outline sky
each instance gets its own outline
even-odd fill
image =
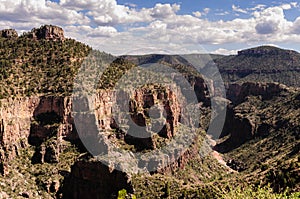
[[[165,53],[170,54],[207,53],[224,54],[235,54],[239,50],[262,45],[271,45],[294,50],[300,52],[300,1],[270,1],[262,0],[258,1],[244,0],[184,0],[178,1],[166,0],[41,0],[0,0],[0,29],[13,28],[17,30],[19,34],[29,31],[33,28],[46,24],[58,25],[64,29],[66,37],[74,38],[95,48],[115,55],[132,54]]]

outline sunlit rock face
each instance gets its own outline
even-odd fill
[[[57,40],[64,40],[65,38],[64,36],[64,32],[62,28],[57,26],[49,25],[45,25],[38,28],[34,28],[30,33],[30,35],[32,38],[40,40],[41,39],[52,40],[56,41]]]

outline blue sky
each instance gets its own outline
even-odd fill
[[[135,4],[139,8],[147,7],[149,8],[154,7],[156,3],[166,3],[173,4],[175,3],[181,5],[181,8],[178,14],[190,14],[193,12],[205,9],[206,8],[210,8],[212,12],[208,15],[208,19],[217,20],[223,19],[224,20],[228,20],[232,19],[236,17],[232,11],[232,5],[236,5],[243,9],[248,9],[246,8],[254,7],[259,4],[265,5],[270,7],[271,6],[276,6],[292,2],[287,0],[281,1],[272,1],[262,0],[258,1],[244,0],[190,0],[174,1],[166,0],[160,1],[130,0],[132,1],[124,0],[118,0],[117,2],[124,5],[129,4]],[[294,10],[286,11],[287,18],[293,20],[299,16],[299,8]],[[225,16],[215,15],[221,13],[227,11],[231,13]],[[243,17],[248,16],[247,14]]]
[[[51,24],[63,27],[67,36],[86,43],[96,48],[116,55],[129,53],[134,54],[167,52],[174,54],[211,52],[209,53],[234,54],[239,50],[261,45],[273,45],[300,51],[300,2],[283,0],[278,2],[274,1],[222,0],[191,0],[173,1],[160,0],[154,1],[140,0],[32,0],[0,0],[0,26],[4,28],[14,28],[20,33],[45,24]]]

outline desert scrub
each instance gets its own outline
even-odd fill
[[[19,193],[28,192],[32,198],[55,198],[55,190],[52,188],[55,182],[57,186],[62,184],[64,176],[66,173],[70,172],[70,168],[74,163],[79,155],[78,149],[72,144],[66,141],[62,141],[62,151],[59,155],[59,162],[55,163],[32,164],[31,159],[36,149],[34,146],[30,146],[24,149],[19,149],[19,156],[10,162],[9,172],[7,176],[0,176],[0,190],[6,193],[9,197],[14,198],[23,198]]]
[[[268,186],[255,188],[251,186],[249,186],[245,188],[239,188],[241,187],[235,188],[231,188],[229,192],[224,194],[223,198],[226,199],[254,199],[252,198],[259,199],[298,199],[300,196],[300,192],[289,194],[286,192],[279,194],[273,192],[272,188],[271,188]]]
[[[30,96],[34,94],[43,94],[68,95],[72,90],[73,79],[82,62],[83,58],[87,56],[91,49],[89,46],[71,39],[67,39],[63,42],[59,41],[35,40],[28,38],[25,34],[16,39],[0,39],[0,52],[1,56],[0,61],[0,98],[6,98],[16,96]]]

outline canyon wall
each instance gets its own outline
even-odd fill
[[[239,83],[241,84],[236,83],[232,84],[228,84],[226,89],[227,91],[226,95],[227,99],[231,100],[234,104],[238,104],[244,101],[247,96],[252,96],[250,95],[257,96],[261,96],[263,100],[271,99],[272,98],[277,95],[281,92],[283,91],[287,91],[288,87],[282,84],[276,83],[271,83],[251,82],[248,82],[244,83]]]
[[[158,139],[168,140],[176,135],[178,125],[181,120],[187,120],[182,114],[182,106],[179,94],[169,88],[151,86],[137,89],[129,95],[125,93],[105,90],[100,91],[91,101],[84,98],[59,97],[49,96],[17,98],[1,100],[0,117],[0,131],[1,153],[0,159],[1,173],[5,175],[9,173],[9,165],[11,160],[18,157],[20,150],[31,145],[35,146],[36,150],[33,157],[27,157],[32,159],[32,163],[52,163],[59,162],[59,155],[62,150],[61,139],[77,142],[80,138],[93,155],[109,150],[111,142],[122,143],[133,146],[139,151],[160,148]],[[66,181],[66,195],[71,194],[73,198],[81,198],[82,194],[89,194],[91,187],[100,186],[93,191],[98,194],[94,197],[102,198],[122,188],[130,188],[130,178],[120,171],[112,169],[98,161],[77,161],[73,167],[69,177]],[[197,150],[176,151],[178,156],[167,157],[163,160],[152,160],[160,165],[158,172],[168,172],[184,166],[190,156],[197,154]],[[135,126],[140,134],[136,135],[136,129],[123,130],[122,126]],[[51,139],[52,145],[45,145],[46,141]],[[108,186],[105,182],[109,181],[113,184]],[[99,140],[99,132],[104,136]]]
[[[112,150],[111,142],[120,147],[133,146],[136,151],[159,149],[162,140],[167,142],[177,135],[179,123],[184,123],[189,120],[184,113],[184,103],[178,91],[165,87],[159,87],[154,85],[136,89],[130,93],[107,90],[101,90],[92,99],[80,98],[44,96],[40,97],[30,97],[1,100],[0,114],[1,170],[3,174],[9,173],[9,162],[18,156],[20,149],[32,145],[37,147],[36,154],[32,157],[33,163],[58,162],[61,149],[61,140],[77,141],[81,139],[91,154],[96,155]],[[109,167],[101,162],[87,159],[78,161],[73,165],[70,175],[66,178],[63,192],[73,198],[79,198],[93,190],[96,198],[104,198],[122,188],[131,189],[130,177],[125,173]],[[231,134],[229,148],[237,146],[250,139],[263,128],[256,117],[246,117],[243,113],[245,107],[235,108],[229,107],[224,129],[221,137]],[[197,135],[192,145],[188,148],[178,148],[162,158],[147,160],[138,162],[139,167],[148,169],[152,166],[157,166],[156,170],[151,170],[150,173],[167,173],[172,172],[179,168],[183,168],[188,160],[199,155],[199,141]],[[267,100],[289,89],[279,84],[245,83],[241,85],[234,84],[229,85],[228,96],[236,104],[244,102],[248,96],[257,96],[262,100]],[[45,141],[55,138],[55,146],[42,145]],[[227,150],[228,146],[217,145],[219,151]],[[115,187],[105,184],[103,180],[111,182]],[[91,190],[91,186],[96,188]]]
[[[71,103],[70,99],[61,97],[24,97],[26,98],[5,99],[1,100],[0,113],[0,124],[1,128],[0,135],[0,141],[1,145],[0,152],[0,162],[2,173],[7,173],[7,166],[11,160],[18,155],[20,148],[26,148],[29,144],[37,145],[50,136],[54,129],[48,126],[39,123],[44,121],[36,121],[41,114],[55,113],[56,116],[60,118],[55,129],[57,136],[60,139],[65,136],[72,137],[71,112]]]
[[[232,103],[228,105],[225,123],[219,138],[223,138],[230,136],[225,140],[214,148],[220,152],[227,152],[238,147],[248,141],[256,137],[262,136],[263,137],[269,135],[270,133],[279,129],[291,129],[296,124],[293,120],[297,112],[296,109],[293,114],[285,116],[286,112],[292,110],[294,105],[291,103],[288,111],[284,105],[285,100],[290,100],[298,92],[296,88],[290,87],[277,83],[264,83],[246,82],[248,83],[236,84],[231,84],[227,86],[227,96],[231,101]],[[294,101],[296,101],[298,97],[295,97]],[[279,117],[280,114],[283,117]]]

